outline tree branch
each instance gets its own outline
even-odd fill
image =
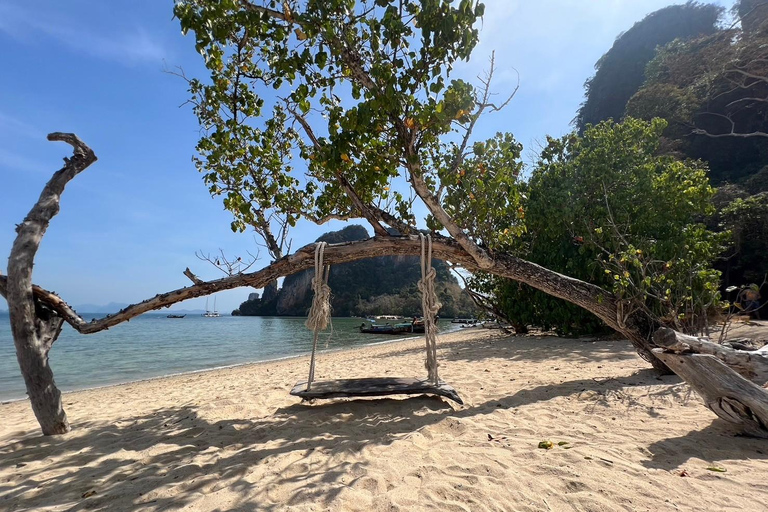
[[[74,328],[84,335],[108,329],[146,312],[167,307],[182,301],[244,286],[260,288],[278,278],[312,268],[314,264],[314,243],[299,249],[296,253],[285,257],[256,272],[231,276],[217,280],[202,282],[155,296],[140,303],[128,306],[116,314],[88,323],[57,295],[36,287],[35,298],[57,312]],[[615,307],[611,293],[591,284],[556,273],[533,263],[508,255],[502,255],[494,260],[489,272],[528,284],[554,296],[585,306],[612,327],[617,328]],[[324,257],[327,264],[334,265],[383,255],[420,255],[421,247],[418,236],[397,236],[375,237],[368,240],[329,245],[325,248]],[[452,240],[440,237],[433,242],[433,250],[435,258],[458,264],[469,271],[481,270],[478,265],[459,244]],[[4,289],[6,277],[0,275],[0,289]]]
[[[742,133],[736,131],[736,124],[729,116],[712,112],[705,112],[698,115],[709,115],[725,119],[731,124],[731,131],[726,133],[718,134],[713,134],[701,128],[692,128],[692,134],[703,135],[712,138],[720,138],[727,137],[744,138],[763,137],[768,138],[768,132],[755,131],[755,132]]]
[[[347,195],[363,217],[369,222],[373,228],[376,235],[385,236],[389,234],[387,230],[379,223],[377,217],[373,214],[371,206],[365,204],[360,198],[348,180],[341,172],[337,172],[336,176]],[[321,145],[312,128],[303,116],[287,105],[288,109],[307,134],[316,149],[320,149]]]
[[[409,164],[410,181],[416,193],[422,200],[432,214],[449,233],[473,259],[480,269],[489,271],[493,264],[493,259],[473,241],[463,231],[451,218],[441,205],[438,200],[430,191],[427,185],[420,175],[420,164]]]
[[[22,223],[16,227],[17,236],[11,249],[8,266],[8,283],[3,294],[7,296],[12,329],[15,339],[32,339],[35,334],[35,305],[33,300],[32,273],[36,252],[52,218],[59,212],[61,194],[69,181],[97,160],[93,151],[73,133],[54,132],[47,135],[48,141],[62,141],[72,146],[73,154],[71,158],[64,158],[65,165],[53,175],[44,188],[39,198]]]
[[[183,274],[187,277],[196,285],[200,285],[204,283],[204,282],[191,272],[191,270],[187,267],[183,273]]]

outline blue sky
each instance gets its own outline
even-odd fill
[[[181,272],[188,266],[204,280],[223,276],[220,272],[194,256],[195,251],[214,253],[220,248],[235,256],[258,250],[252,233],[234,234],[228,229],[231,218],[219,201],[210,197],[191,161],[200,130],[189,106],[180,106],[187,100],[186,83],[163,71],[180,65],[189,77],[206,75],[191,36],[182,37],[169,0],[91,1],[2,0],[0,8],[0,166],[0,271],[6,273],[6,258],[14,238],[14,225],[22,220],[52,174],[70,152],[69,146],[44,140],[51,131],[75,132],[93,148],[100,160],[69,184],[63,197],[61,213],[53,220],[36,260],[34,282],[61,294],[71,304],[140,301],[152,295],[190,284]],[[565,134],[583,96],[583,82],[594,73],[593,64],[609,49],[617,35],[650,12],[678,2],[663,0],[488,0],[479,44],[470,62],[459,69],[457,75],[471,80],[485,69],[491,52],[496,49],[497,70],[495,89],[501,94],[511,91],[520,76],[520,90],[507,109],[486,118],[476,132],[479,139],[500,131],[510,131],[525,145],[528,159],[544,136]],[[323,226],[299,225],[292,233],[294,249],[311,242],[324,232],[342,226],[336,223]],[[251,290],[241,289],[218,294],[218,308],[227,312],[238,306]],[[176,307],[204,308],[205,298],[193,300]]]

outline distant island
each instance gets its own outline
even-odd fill
[[[75,311],[81,314],[114,314],[130,305],[126,303],[119,303],[111,302],[105,305],[83,304],[74,306]],[[205,310],[199,309],[170,309],[166,310],[158,311],[154,313],[192,314],[201,314],[205,313]]]
[[[421,316],[421,297],[416,284],[420,278],[419,258],[414,256],[384,256],[332,266],[328,284],[332,291],[332,310],[334,316],[361,316],[390,314],[406,316]],[[267,293],[262,297],[254,293],[231,314],[246,316],[305,316],[312,301],[311,280],[315,270],[307,270],[285,278],[283,285],[277,292]],[[476,307],[466,292],[460,287],[456,278],[445,263],[439,260],[432,260],[436,273],[436,288],[442,307],[438,314],[443,317],[470,316],[476,313]],[[351,225],[341,230],[327,233],[318,238],[318,242],[338,243],[366,239],[369,235],[365,228],[359,225]]]
[[[78,305],[74,306],[75,311],[82,313],[88,313],[109,314],[116,313],[130,304],[125,303],[119,303],[111,302],[105,305],[83,304]]]

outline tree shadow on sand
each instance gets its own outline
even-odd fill
[[[464,361],[473,362],[487,359],[491,353],[494,359],[506,359],[510,361],[522,361],[537,362],[553,360],[575,363],[590,362],[609,362],[634,360],[638,357],[631,344],[625,340],[603,340],[597,341],[593,338],[576,339],[553,336],[514,336],[500,335],[473,341],[462,340],[442,342],[438,339],[439,358],[449,361]],[[394,356],[416,356],[424,353],[424,348],[410,348],[387,353]]]
[[[682,436],[667,438],[656,442],[647,447],[652,457],[642,463],[647,468],[670,470],[681,468],[692,458],[697,458],[713,464],[726,460],[753,459],[768,459],[768,447],[765,440],[736,435],[728,423],[718,418],[714,418],[711,424],[700,430],[693,430]]]
[[[72,433],[65,436],[26,439],[0,448],[0,464],[12,469],[14,476],[8,481],[0,483],[0,507],[31,509],[53,507],[74,510],[112,509],[110,504],[120,497],[133,505],[155,510],[181,508],[193,499],[224,486],[230,491],[243,496],[269,492],[269,487],[297,480],[335,481],[346,475],[358,473],[354,462],[331,462],[345,459],[336,455],[359,451],[368,446],[389,444],[401,435],[437,421],[453,409],[439,399],[418,397],[408,400],[380,400],[364,402],[337,402],[309,408],[297,405],[278,410],[271,416],[255,420],[239,418],[210,422],[199,415],[195,407],[167,408],[147,415],[109,424],[84,423],[75,425]],[[296,456],[288,470],[260,478],[257,483],[247,478],[254,467],[275,456],[291,453]],[[319,449],[328,463],[310,467],[302,461]],[[311,498],[311,487],[290,498],[301,501]],[[326,493],[316,499],[329,501],[334,498]]]
[[[207,420],[197,407],[185,406],[158,410],[149,414],[108,423],[85,422],[74,425],[74,431],[66,436],[28,438],[0,447],[0,467],[6,467],[12,478],[0,483],[0,509],[11,510],[50,507],[66,510],[115,510],[115,503],[130,503],[129,509],[177,510],[224,487],[233,501],[210,508],[251,511],[256,503],[260,510],[272,510],[302,503],[314,503],[324,510],[345,487],[364,477],[366,468],[362,458],[350,455],[371,447],[388,445],[420,429],[447,419],[490,414],[500,408],[512,408],[591,390],[599,395],[656,380],[651,370],[643,370],[625,377],[600,380],[582,379],[524,389],[512,395],[455,410],[440,398],[420,396],[409,398],[326,402],[310,406],[296,404],[276,410],[271,416],[254,419],[233,417],[217,421]],[[670,460],[655,456],[651,463],[675,465],[674,439],[657,444],[651,453],[672,452]],[[695,441],[710,442],[721,430],[720,424],[689,435]],[[271,492],[286,487],[292,490],[275,505]],[[740,452],[740,448],[729,442],[722,450]],[[337,483],[331,490],[315,483]],[[674,393],[675,387],[665,386],[661,393]]]

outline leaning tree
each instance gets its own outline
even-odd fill
[[[365,218],[375,233],[371,239],[326,247],[325,262],[332,265],[381,255],[416,255],[420,251],[414,207],[417,201],[428,210],[427,226],[434,231],[433,255],[468,270],[513,279],[587,309],[630,340],[640,355],[658,369],[667,372],[685,356],[663,356],[665,364],[654,354],[652,336],[658,321],[638,309],[629,308],[611,290],[549,270],[500,249],[523,228],[518,178],[520,148],[509,135],[500,134],[488,141],[474,141],[472,133],[481,115],[501,109],[506,100],[494,104],[490,90],[493,64],[478,88],[450,76],[453,66],[469,57],[478,40],[477,24],[485,7],[476,1],[416,0],[316,0],[255,3],[247,0],[179,0],[174,8],[184,33],[192,32],[211,76],[207,80],[189,79],[193,105],[205,133],[198,144],[195,162],[213,195],[223,196],[225,205],[234,215],[233,230],[255,229],[267,240],[275,226],[292,226],[302,219],[320,224],[330,219]],[[64,321],[83,334],[99,332],[148,311],[238,286],[264,287],[276,279],[314,266],[313,246],[304,247],[258,271],[206,282],[186,271],[193,285],[156,296],[101,320],[86,322],[58,296],[31,283],[33,258],[67,182],[96,160],[92,150],[71,134],[51,134],[48,139],[66,141],[74,147],[74,154],[47,184],[39,200],[17,230],[6,277],[0,275],[0,292],[7,297],[17,354],[32,406],[45,435],[68,432],[69,426],[47,357]],[[754,357],[740,369],[768,362]],[[757,415],[768,421],[764,410]]]

